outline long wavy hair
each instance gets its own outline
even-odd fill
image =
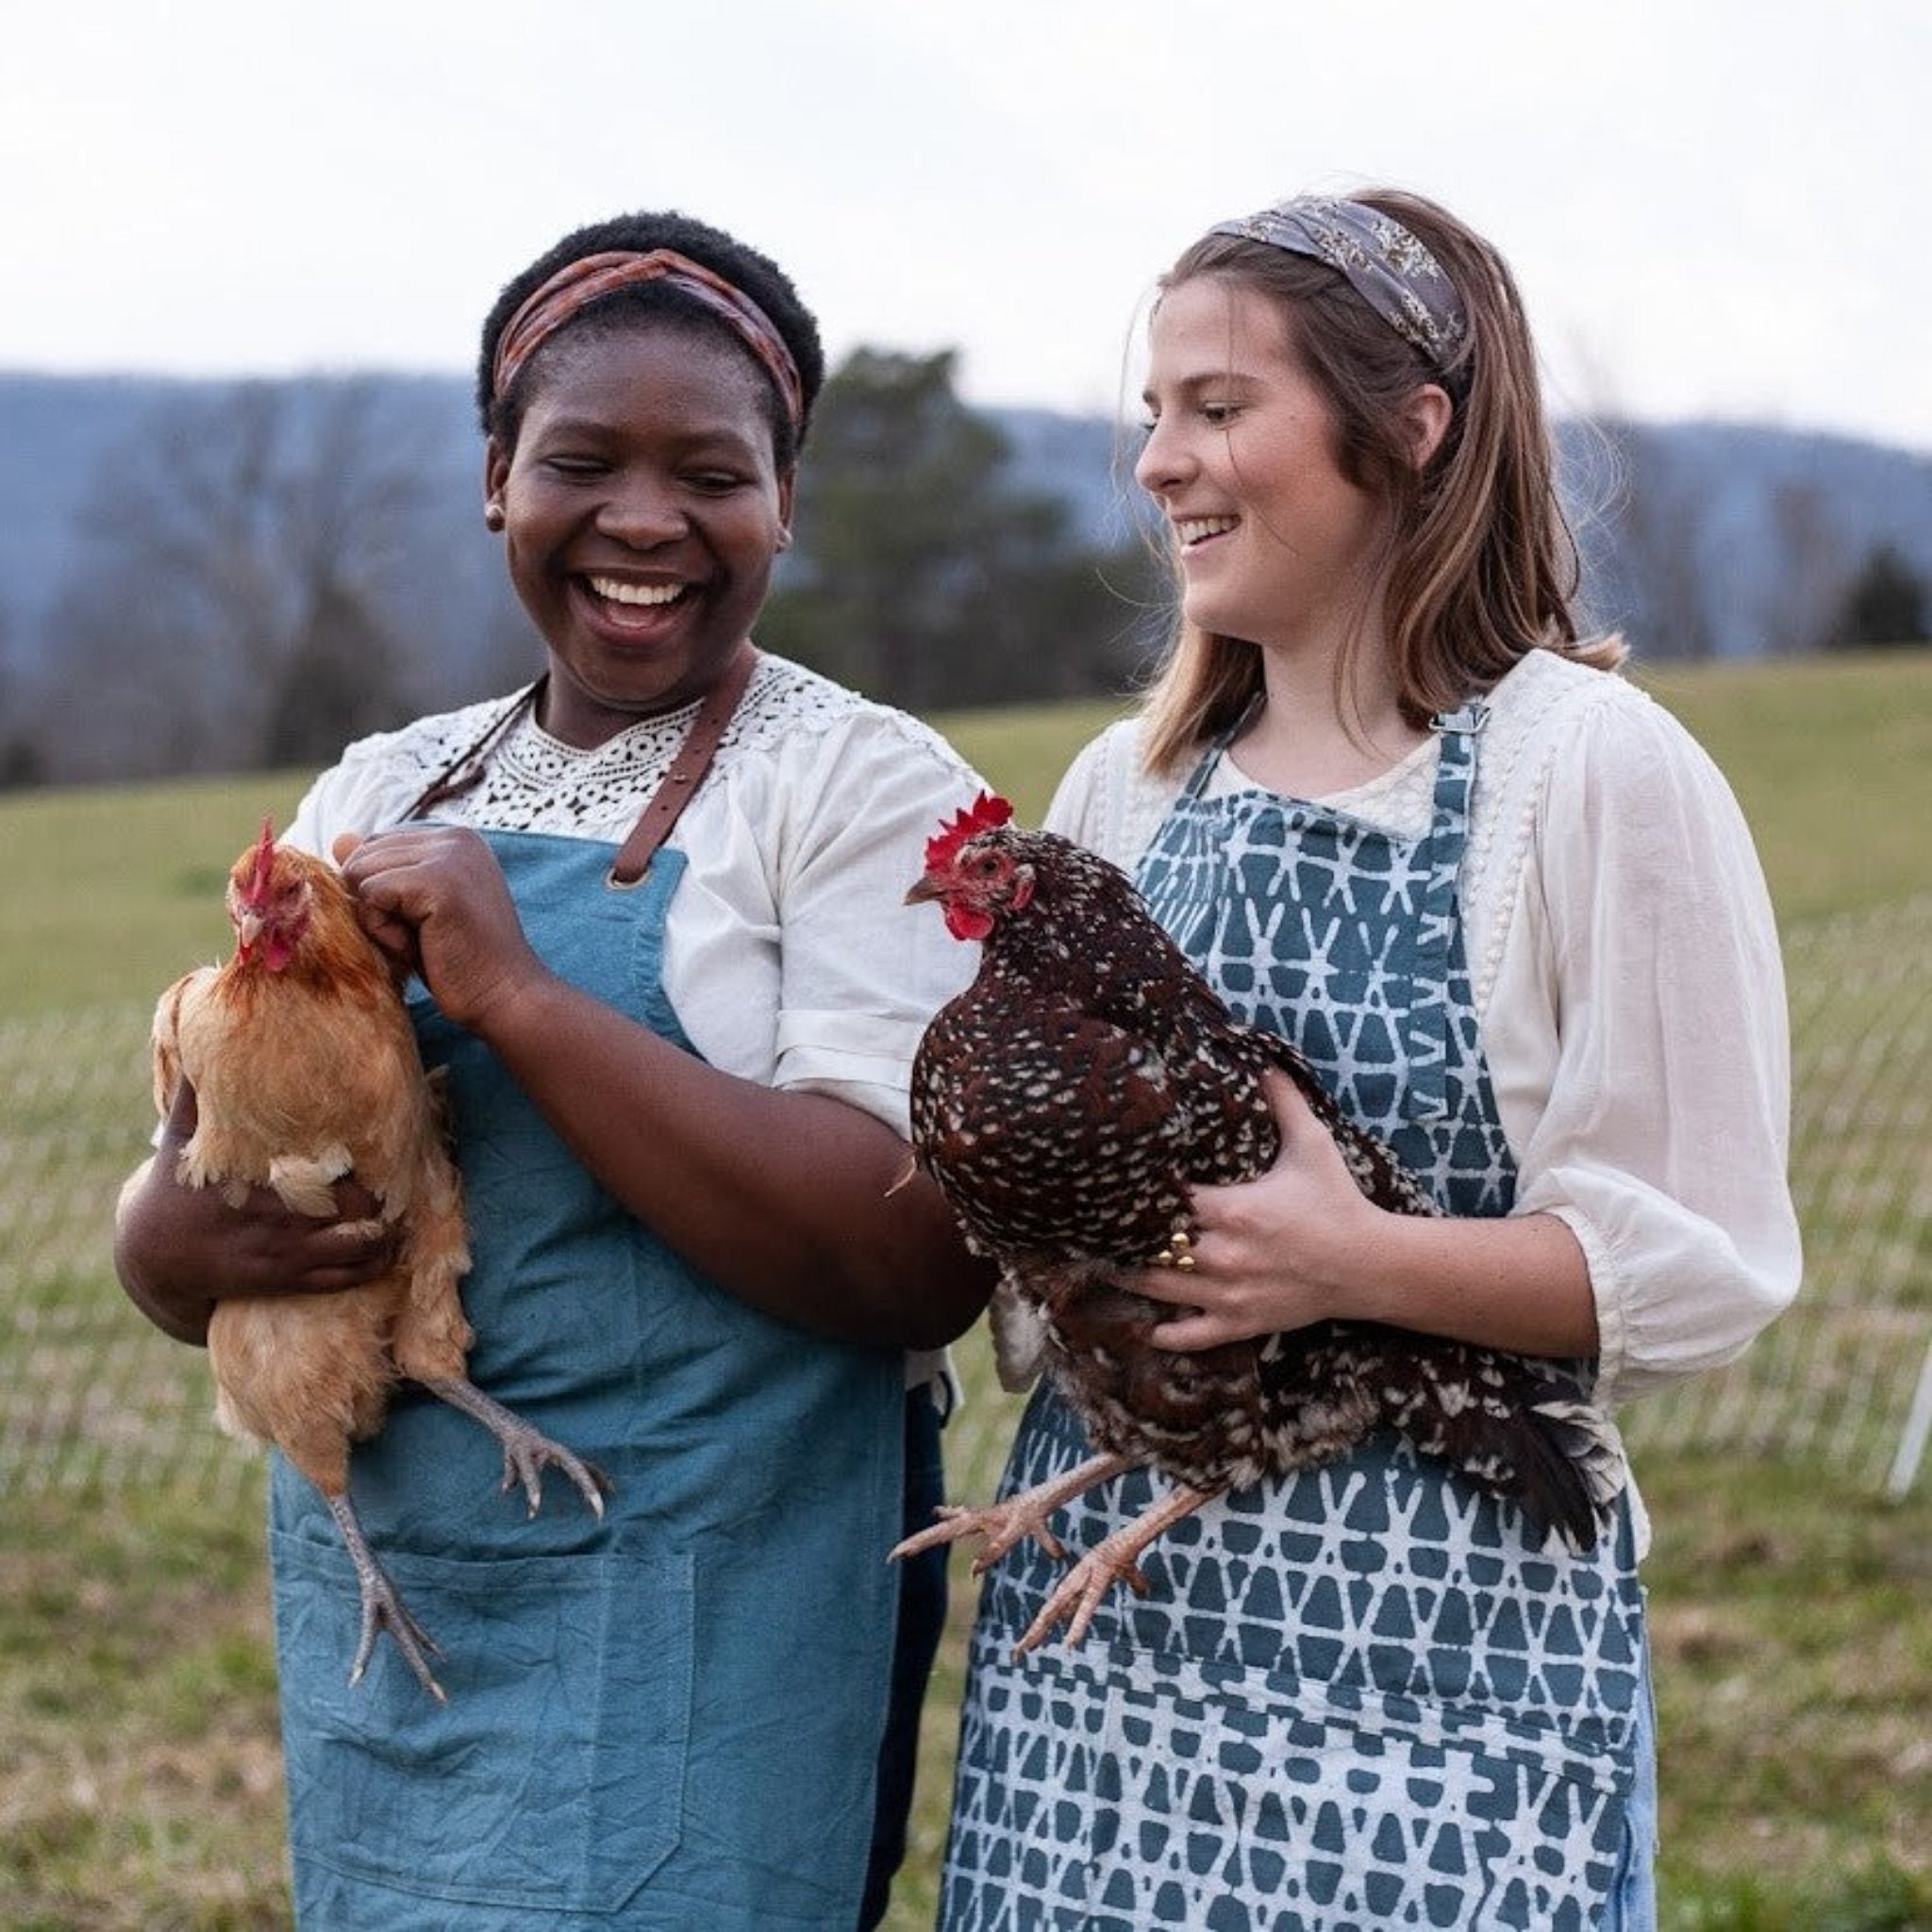
[[[1512,274],[1492,246],[1430,199],[1380,188],[1348,197],[1392,216],[1428,247],[1457,290],[1471,326],[1455,364],[1438,371],[1370,308],[1339,272],[1319,261],[1244,238],[1208,234],[1187,249],[1158,284],[1161,291],[1208,276],[1265,296],[1284,313],[1292,350],[1329,405],[1341,473],[1389,507],[1383,615],[1403,718],[1415,727],[1487,691],[1532,649],[1551,649],[1598,669],[1616,669],[1626,654],[1620,638],[1580,639],[1573,607],[1581,576],[1577,549],[1556,493],[1555,454],[1541,397],[1533,341]],[[1263,687],[1258,647],[1201,630],[1180,616],[1143,706],[1143,760],[1152,772],[1173,772],[1194,747],[1233,726]],[[1402,410],[1421,382],[1439,381],[1454,403],[1450,425],[1423,468],[1411,462]],[[1338,694],[1347,689],[1354,640],[1337,666]]]

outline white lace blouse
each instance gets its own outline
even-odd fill
[[[1501,1119],[1518,1167],[1517,1213],[1551,1212],[1571,1226],[1587,1257],[1601,1337],[1599,1397],[1610,1404],[1733,1359],[1797,1292],[1801,1248],[1788,1185],[1789,1043],[1782,970],[1772,909],[1753,844],[1732,793],[1716,767],[1670,714],[1624,679],[1536,651],[1496,687],[1479,749],[1470,842],[1459,883],[1474,999]],[[1047,823],[1132,870],[1186,777],[1150,779],[1140,767],[1138,724],[1128,720],[1091,742],[1068,771]],[[1405,837],[1428,826],[1439,746],[1434,739],[1372,784],[1324,801]],[[1229,791],[1249,783],[1224,758],[1215,784]]]
[[[692,1043],[710,1065],[764,1085],[831,1092],[908,1133],[907,1090],[914,1047],[931,1014],[971,978],[977,956],[950,938],[931,909],[902,904],[923,868],[924,841],[975,794],[980,780],[938,735],[906,715],[873,703],[793,663],[763,656],[707,778],[666,841],[689,859],[666,923],[665,991]],[[591,751],[564,745],[525,715],[489,754],[480,784],[433,809],[435,818],[482,828],[548,833],[621,843],[676,753],[696,707],[639,723]],[[325,854],[337,834],[393,826],[432,779],[484,735],[509,702],[499,699],[358,741],[305,796],[289,835],[298,845]]]

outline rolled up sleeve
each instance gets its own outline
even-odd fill
[[[782,959],[774,1085],[832,1092],[908,1134],[908,1097],[911,1064],[920,1038],[937,1009],[972,980],[979,951],[950,937],[936,908],[906,905],[906,893],[923,874],[925,842],[974,796],[982,781],[923,730],[874,726],[866,734],[827,741],[815,777],[799,789],[791,820],[781,841]]]
[[[1795,1296],[1803,1262],[1789,1183],[1790,1054],[1784,979],[1772,908],[1750,835],[1728,786],[1707,757],[1663,708],[1647,703],[1600,707],[1554,767],[1534,832],[1529,888],[1522,895],[1487,1022],[1506,1124],[1523,1123],[1516,1212],[1554,1214],[1571,1227],[1587,1257],[1600,1329],[1600,1394],[1612,1402],[1731,1361]]]

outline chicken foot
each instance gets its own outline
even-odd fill
[[[1062,1579],[1014,1648],[1015,1659],[1037,1648],[1058,1624],[1067,1624],[1066,1644],[1075,1648],[1083,1641],[1095,1612],[1116,1584],[1124,1582],[1139,1594],[1146,1594],[1147,1583],[1139,1567],[1139,1557],[1168,1529],[1210,1502],[1219,1491],[1179,1488],[1089,1551]]]
[[[987,1538],[986,1545],[973,1563],[973,1574],[977,1576],[1031,1535],[1054,1559],[1064,1558],[1065,1548],[1047,1524],[1051,1514],[1095,1485],[1133,1466],[1127,1458],[1100,1453],[1059,1476],[999,1502],[979,1507],[941,1505],[935,1513],[941,1520],[900,1542],[889,1553],[888,1561],[896,1560],[977,1534]]]
[[[522,1485],[532,1517],[541,1510],[542,1469],[554,1465],[567,1474],[598,1518],[604,1516],[604,1494],[613,1487],[606,1474],[550,1439],[462,1377],[424,1378],[423,1385],[441,1400],[484,1424],[504,1448],[504,1491]]]
[[[441,1655],[439,1648],[406,1607],[394,1587],[371,1550],[345,1492],[324,1497],[355,1567],[360,1598],[360,1638],[349,1678],[351,1685],[360,1682],[369,1663],[378,1633],[387,1629],[420,1682],[439,1702],[447,1704],[446,1694],[432,1674],[425,1654]]]

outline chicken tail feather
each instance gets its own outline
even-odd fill
[[[1557,1534],[1571,1550],[1579,1552],[1594,1546],[1603,1527],[1606,1507],[1622,1487],[1622,1462],[1613,1433],[1603,1415],[1581,1398],[1553,1397],[1507,1413],[1483,1403],[1457,1417],[1448,1454],[1480,1488],[1519,1508],[1540,1540]]]

